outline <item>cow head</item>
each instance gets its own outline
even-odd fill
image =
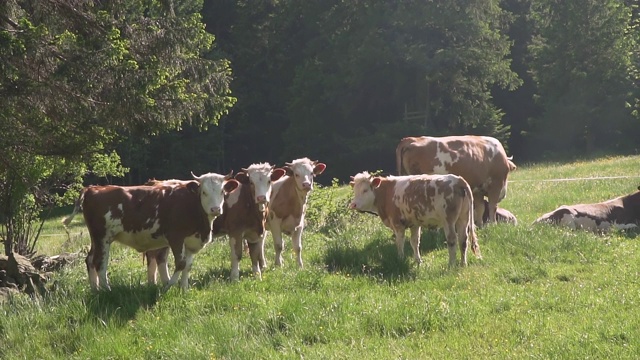
[[[297,189],[304,192],[308,192],[313,189],[314,177],[322,173],[326,168],[326,164],[311,160],[307,158],[300,158],[302,159],[297,159],[290,163],[285,163],[284,169],[285,169],[288,176],[294,178]]]
[[[377,213],[377,210],[375,206],[375,198],[374,189],[380,186],[382,178],[378,177],[372,177],[367,171],[360,173],[353,177],[351,177],[352,181],[350,183],[354,192],[354,197],[349,206],[350,209],[365,212]]]
[[[231,192],[238,187],[239,183],[234,179],[232,179],[232,172],[226,175],[222,175],[214,173],[208,173],[197,177],[192,171],[192,176],[198,183],[199,195],[202,207],[205,212],[210,218],[214,218],[222,214],[222,207],[225,193]],[[195,183],[191,183],[187,185],[194,184]]]
[[[277,180],[285,174],[285,170],[280,168],[276,168],[268,163],[262,163],[258,164],[253,164],[248,168],[243,168],[236,176],[236,180],[245,185],[249,185],[251,188],[253,197],[261,212],[265,211],[267,205],[271,195],[272,186],[272,182]]]

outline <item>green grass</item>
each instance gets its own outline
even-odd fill
[[[304,235],[305,270],[297,269],[288,242],[284,268],[273,268],[273,240],[267,239],[267,258],[271,263],[261,282],[252,277],[248,258],[241,261],[241,281],[229,283],[229,250],[226,241],[215,241],[196,257],[188,293],[174,288],[165,293],[145,284],[146,274],[140,254],[122,246],[114,246],[109,268],[112,292],[90,292],[83,259],[53,276],[50,293],[42,299],[17,298],[0,307],[0,359],[302,359],[389,359],[394,358],[497,359],[631,359],[640,358],[640,248],[636,234],[615,233],[603,236],[530,223],[539,216],[563,204],[600,201],[633,192],[640,183],[640,179],[583,180],[554,182],[540,180],[596,176],[639,176],[640,156],[611,158],[567,164],[523,164],[512,174],[508,197],[500,204],[518,216],[519,226],[499,224],[478,230],[483,260],[470,256],[468,268],[447,269],[447,252],[441,232],[424,232],[420,249],[424,263],[418,268],[413,262],[408,242],[405,247],[406,259],[397,259],[391,232],[374,216],[350,212],[345,208],[352,191],[348,186],[314,189],[308,213],[308,225]],[[58,216],[47,222],[46,235],[39,244],[40,251],[51,254],[63,251],[86,251],[89,242],[80,217],[73,221],[72,238],[68,241]]]

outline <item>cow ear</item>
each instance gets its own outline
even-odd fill
[[[314,175],[318,175],[322,173],[326,168],[326,164],[322,163],[317,163],[313,169]]]
[[[288,166],[284,166],[283,168],[285,171],[287,176],[293,176],[294,174],[293,175],[293,170]]]
[[[271,176],[271,181],[275,181],[279,179],[286,174],[286,170],[281,168],[277,168],[273,170]]]
[[[382,179],[379,177],[374,177],[371,181],[373,188],[378,188],[380,186],[381,182]]]
[[[239,186],[239,182],[234,179],[230,179],[226,181],[223,186],[223,190],[227,193],[231,193],[232,192]]]
[[[240,183],[245,184],[249,184],[249,178],[245,172],[238,172],[235,177],[235,181],[236,180]]]
[[[186,184],[188,190],[194,193],[197,193],[199,190],[200,185],[199,182],[198,182],[191,181]]]

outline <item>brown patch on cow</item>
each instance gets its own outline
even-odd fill
[[[262,235],[265,230],[265,224],[268,211],[262,212],[259,210],[258,205],[255,201],[251,185],[241,182],[234,192],[238,192],[238,199],[236,203],[230,206],[227,200],[223,204],[223,213],[214,220],[212,230],[213,236],[219,236],[223,234],[229,234],[237,238],[242,238],[245,232],[252,232],[258,235]]]
[[[275,196],[270,207],[274,213],[274,215],[281,219],[285,219],[291,216],[292,217],[297,220],[296,223],[300,221],[303,211],[303,205],[300,201],[296,186],[295,179],[290,176],[284,180],[278,192]]]

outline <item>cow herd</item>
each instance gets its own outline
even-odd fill
[[[274,242],[276,266],[283,265],[283,234],[290,235],[298,266],[303,267],[302,240],[308,196],[313,187],[315,176],[324,172],[326,164],[301,157],[279,168],[267,163],[257,163],[243,169],[234,176],[209,173],[199,176],[192,173],[192,180],[151,180],[141,186],[88,186],[82,190],[71,215],[63,220],[66,227],[81,209],[92,241],[86,260],[89,283],[93,289],[110,289],[107,274],[110,247],[113,242],[119,242],[146,254],[148,282],[156,284],[157,272],[166,289],[179,281],[180,288],[186,289],[194,256],[215,237],[228,236],[230,246],[231,280],[239,280],[239,261],[247,248],[253,272],[259,279],[267,264],[264,251],[266,234],[270,230]],[[420,264],[419,242],[422,227],[443,228],[449,253],[449,266],[457,265],[456,252],[460,250],[460,265],[467,265],[467,248],[469,244],[476,257],[481,257],[475,227],[496,221],[517,224],[516,216],[497,205],[506,196],[508,175],[517,168],[496,138],[482,136],[461,136],[431,137],[423,136],[402,138],[396,150],[398,176],[374,176],[364,171],[352,177],[353,198],[348,207],[353,210],[377,214],[385,225],[394,231],[398,256],[404,257],[405,230],[410,229],[410,241],[416,262]],[[601,203],[563,206],[539,218],[536,223],[545,222],[605,232],[612,228],[633,228],[640,225],[640,191]],[[167,262],[169,251],[174,255],[175,270],[170,277]]]

